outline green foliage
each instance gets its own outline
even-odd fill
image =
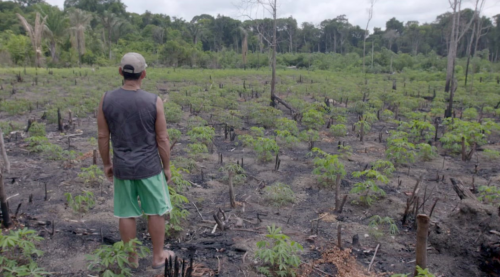
[[[272,161],[273,157],[278,153],[280,148],[279,147],[275,140],[272,139],[259,137],[260,138],[255,139],[253,144],[253,148],[254,150],[257,154],[258,159],[263,162],[267,162]]]
[[[36,122],[33,122],[30,127],[29,132],[30,136],[35,137],[45,137],[46,135],[46,133],[45,124]]]
[[[496,186],[480,186],[478,190],[479,190],[479,200],[489,204],[493,204],[496,205],[500,204],[500,188]]]
[[[63,194],[65,195],[68,206],[72,208],[75,213],[79,213],[84,214],[88,212],[89,210],[95,206],[94,194],[92,192],[88,191],[84,191],[82,195],[76,195],[73,199],[73,197],[71,193],[67,193]]]
[[[265,194],[264,196],[266,200],[279,209],[280,208],[285,205],[289,203],[293,203],[295,200],[295,195],[290,186],[280,182],[278,182],[274,184],[265,188]]]
[[[310,143],[314,142],[319,140],[319,132],[315,130],[311,129],[309,129],[309,130],[301,132],[299,137],[302,141],[306,141]]]
[[[122,242],[124,241],[117,242],[113,245],[103,245],[94,251],[92,255],[86,255],[86,259],[89,261],[88,268],[90,271],[95,272],[101,276],[106,277],[111,277],[132,276],[132,273],[129,267],[135,267],[136,265],[129,261],[130,257],[135,254],[140,258],[145,258],[150,252],[148,248],[143,246],[141,242],[135,238],[126,243]]]
[[[339,124],[335,125],[331,125],[330,130],[330,131],[334,136],[339,137],[343,137],[347,135],[347,127],[343,124]]]
[[[33,276],[37,277],[49,275],[51,273],[46,272],[41,268],[39,268],[37,264],[33,259],[34,256],[39,257],[44,253],[37,249],[35,243],[36,243],[44,239],[38,236],[37,236],[35,231],[25,228],[17,231],[11,230],[8,235],[4,235],[0,231],[0,275],[5,277],[26,276]]]
[[[462,116],[465,120],[470,120],[468,121],[476,120],[478,117],[478,113],[476,109],[474,108],[468,108],[463,111]]]
[[[287,131],[290,135],[297,136],[299,135],[299,132],[296,121],[288,119],[284,117],[282,117],[278,119],[276,123],[277,127],[277,130],[282,131]]]
[[[192,171],[197,168],[196,162],[193,159],[181,156],[175,156],[173,161],[171,163],[175,164],[177,168],[182,169],[184,169],[188,171]]]
[[[399,233],[399,230],[393,219],[389,217],[385,217],[383,218],[378,215],[377,215],[370,217],[370,221],[369,225],[370,229],[370,233],[378,239],[379,238],[384,235],[383,234],[383,230],[380,229],[384,228],[384,224],[388,230],[389,234],[394,236],[395,235]]]
[[[338,159],[338,155],[332,155],[325,152],[318,148],[313,148],[311,153],[316,153],[317,155],[314,159],[314,167],[313,174],[319,176],[321,182],[324,186],[329,187],[335,187],[335,182],[338,175],[341,178],[345,177],[346,173],[343,163]]]
[[[175,166],[172,163],[170,167],[172,175],[172,179],[168,182],[169,186],[168,186],[172,208],[170,212],[170,220],[166,224],[166,234],[170,235],[174,232],[178,232],[183,230],[182,225],[182,221],[186,220],[190,213],[184,208],[184,204],[189,203],[189,200],[183,195],[179,193],[183,191],[192,185],[182,177],[182,172],[190,173],[186,169],[182,169]]]
[[[219,170],[227,173],[227,175],[225,175],[223,179],[224,181],[228,181],[229,179],[229,175],[232,175],[232,179],[233,185],[238,185],[243,184],[246,180],[247,178],[245,170],[238,164],[236,163],[229,163],[225,165]]]
[[[260,125],[266,128],[271,128],[275,126],[277,122],[277,121],[282,115],[282,114],[281,110],[266,106],[264,106],[258,105],[253,107],[253,111],[252,109],[249,117],[258,125]]]
[[[398,129],[402,131],[408,131],[411,141],[415,142],[419,142],[423,140],[428,141],[434,136],[435,132],[435,127],[430,122],[418,120],[412,120],[409,122],[400,122],[401,124]]]
[[[484,149],[483,154],[487,160],[491,161],[498,160],[500,159],[500,151],[493,150],[489,149]]]
[[[194,141],[198,143],[202,143],[206,145],[207,147],[211,145],[215,132],[214,128],[212,127],[204,126],[206,127],[195,127],[191,129],[188,133],[188,134],[193,142]]]
[[[178,130],[173,128],[169,128],[168,130],[169,140],[171,145],[177,142],[181,139],[182,134],[181,131]]]
[[[490,134],[495,124],[488,122],[481,124],[477,122],[473,122],[463,121],[456,118],[452,120],[446,120],[445,124],[448,130],[447,131],[440,140],[443,144],[443,148],[450,150],[453,153],[458,154],[462,152],[462,137],[465,141],[466,151],[470,151],[471,147],[475,144],[478,146],[484,145],[487,141],[486,139],[486,135]]]
[[[356,132],[359,134],[360,134],[362,127],[364,131],[364,135],[366,135],[371,129],[371,124],[363,118],[362,119],[355,123]]]
[[[182,107],[179,105],[173,102],[169,101],[164,103],[164,110],[165,116],[167,123],[177,123],[181,120],[183,116]]]
[[[301,262],[299,256],[295,254],[303,249],[302,245],[292,240],[287,236],[281,233],[281,227],[276,227],[274,224],[267,227],[268,233],[266,236],[267,240],[257,242],[257,250],[255,256],[258,259],[263,263],[263,266],[258,267],[258,271],[267,276],[295,276],[295,272],[294,269],[299,267]]]
[[[385,184],[389,183],[389,178],[375,169],[369,169],[364,171],[356,171],[352,173],[352,176],[356,178],[365,178],[365,180],[361,182],[356,183],[352,189],[351,188],[351,193],[355,193],[359,195],[360,201],[370,206],[377,198],[386,195],[385,191],[380,188],[376,183],[379,182]]]
[[[208,153],[208,149],[206,145],[199,143],[188,144],[188,153],[190,158],[197,160],[201,160],[205,158],[207,153]]]
[[[89,184],[91,185],[96,184],[100,184],[104,179],[104,174],[102,170],[96,165],[92,165],[89,167],[85,168],[81,168],[82,172],[78,174],[78,177],[83,180],[85,184]]]
[[[323,113],[320,112],[314,109],[309,110],[303,114],[302,123],[305,126],[309,129],[318,130],[322,128],[325,124],[324,117]]]
[[[188,121],[187,122],[188,128],[191,129],[197,127],[201,127],[206,125],[207,123],[207,121],[202,118],[198,116],[193,116],[195,117],[189,117]]]
[[[422,143],[417,145],[418,153],[419,158],[424,161],[429,161],[433,159],[438,155],[436,147],[430,145],[426,143]]]
[[[409,164],[415,162],[416,153],[415,152],[415,145],[409,142],[408,143],[407,133],[401,132],[391,132],[391,136],[388,138],[387,143],[386,157],[397,165],[404,164]]]
[[[296,144],[300,142],[300,139],[297,137],[293,135],[287,130],[276,130],[277,137],[279,142],[283,144],[288,147],[292,147],[296,145]]]
[[[74,159],[76,155],[75,151],[70,151],[64,150],[58,145],[50,143],[46,137],[30,137],[25,139],[28,144],[28,151],[35,153],[40,153],[45,158],[49,160],[61,160]]]
[[[429,269],[423,269],[419,266],[416,266],[417,271],[417,275],[413,277],[436,277],[435,275],[429,272]],[[391,277],[409,277],[414,275],[412,274],[393,274],[395,275],[391,275]]]

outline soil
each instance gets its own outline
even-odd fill
[[[197,162],[197,168],[184,175],[193,185],[184,193],[191,202],[184,207],[191,213],[182,231],[167,237],[166,245],[183,258],[193,257],[196,265],[196,276],[259,276],[255,270],[257,262],[254,258],[256,242],[265,238],[266,227],[275,224],[283,228],[282,232],[305,247],[300,255],[304,264],[298,272],[304,276],[369,276],[367,269],[376,247],[380,245],[372,267],[372,274],[390,277],[390,273],[413,273],[415,261],[416,226],[412,215],[403,227],[401,223],[407,199],[419,178],[423,177],[418,193],[421,198],[427,197],[420,213],[428,213],[436,198],[440,198],[433,213],[429,235],[428,268],[437,276],[489,276],[479,270],[480,259],[479,250],[481,244],[492,244],[500,239],[489,230],[500,230],[499,210],[473,200],[460,200],[448,178],[453,177],[469,188],[474,176],[476,185],[497,184],[500,179],[497,163],[481,160],[478,172],[474,174],[475,162],[462,162],[459,157],[446,155],[441,149],[439,157],[429,162],[419,162],[409,167],[399,166],[388,184],[380,187],[388,194],[369,206],[354,203],[355,195],[350,195],[342,214],[334,213],[334,192],[320,187],[316,178],[312,175],[313,165],[306,143],[300,144],[292,149],[282,148],[279,154],[281,161],[280,170],[274,170],[274,162],[264,163],[258,161],[253,151],[225,138],[223,128],[216,126],[214,150],[205,160]],[[44,239],[38,246],[45,254],[36,261],[54,276],[90,276],[85,257],[101,245],[119,240],[118,221],[113,215],[113,192],[111,183],[105,180],[99,185],[86,185],[78,177],[81,168],[92,165],[91,151],[95,148],[88,139],[96,136],[96,121],[93,115],[75,120],[75,126],[62,135],[57,130],[57,124],[47,124],[47,131],[50,142],[86,154],[71,162],[49,161],[27,151],[23,132],[6,134],[6,148],[11,164],[11,171],[4,180],[12,216],[20,203],[21,205],[13,229],[27,227],[36,230]],[[386,131],[396,129],[395,123],[376,122],[362,143],[352,131],[345,137],[337,138],[322,129],[320,141],[314,145],[329,153],[338,153],[337,144],[339,140],[353,148],[353,154],[343,161],[348,173],[342,182],[342,194],[348,193],[357,180],[350,173],[363,169],[368,163],[384,158]],[[233,209],[229,206],[228,187],[220,170],[220,153],[225,163],[244,159],[244,168],[249,176],[243,184],[235,187],[238,207]],[[263,188],[278,181],[290,185],[298,198],[294,204],[277,210],[264,200]],[[64,194],[68,192],[76,194],[84,190],[92,190],[96,197],[96,205],[89,213],[82,215],[76,214],[67,206]],[[52,82],[44,86],[18,85],[15,96],[2,92],[5,102],[14,97],[34,100],[50,88],[61,89],[60,96],[70,93]],[[375,236],[368,225],[373,215],[388,216],[395,220],[400,233],[392,236],[381,226],[382,236]],[[195,81],[158,82],[163,91],[155,91],[164,99],[184,87],[192,86]],[[30,117],[40,121],[44,107],[19,115],[0,114],[1,121],[26,123]],[[173,149],[172,158],[186,156],[185,146],[189,143],[186,123],[182,122],[168,127],[182,130],[183,138]],[[229,218],[230,230],[212,232],[214,225],[213,216],[221,208]],[[152,276],[161,272],[150,269],[151,257],[141,260],[139,268],[133,270],[133,276]],[[138,218],[138,239],[151,249],[145,218]],[[336,247],[338,224],[342,230],[342,248],[353,252],[346,254]],[[357,259],[348,269],[340,267],[341,261],[353,256]],[[242,82],[236,76],[218,80],[236,85]],[[5,84],[15,79],[15,75],[4,73],[0,77]],[[489,149],[499,149],[498,137],[492,137]],[[250,76],[255,82],[268,79],[260,75]],[[352,237],[359,236],[360,245],[352,245]],[[288,110],[280,104],[279,109],[290,118]],[[29,84],[33,76],[26,75],[23,81]],[[350,115],[349,124],[356,122],[356,115]],[[236,228],[237,218],[243,219],[243,225]],[[383,142],[378,142],[379,131],[384,135]],[[87,84],[98,81],[89,76]],[[327,258],[335,252],[340,258]],[[189,110],[184,109],[185,118],[189,117]],[[205,76],[214,74],[206,70]],[[27,202],[33,194],[32,204]],[[309,264],[317,264],[313,270]],[[67,145],[71,135],[71,146]],[[245,130],[253,125],[246,124]]]

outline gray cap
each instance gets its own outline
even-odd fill
[[[120,66],[123,72],[136,74],[137,73],[141,73],[146,69],[147,65],[145,59],[141,54],[132,52],[124,55],[121,61],[121,66]]]

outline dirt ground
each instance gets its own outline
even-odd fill
[[[256,261],[254,257],[256,242],[264,238],[266,227],[274,224],[283,227],[283,233],[305,246],[300,255],[305,264],[318,262],[324,252],[336,250],[338,225],[342,226],[342,248],[352,248],[352,255],[356,257],[361,274],[365,274],[378,244],[380,245],[371,271],[386,277],[393,273],[413,273],[415,259],[416,227],[412,216],[404,227],[401,222],[408,197],[419,178],[423,177],[418,194],[425,200],[420,212],[428,214],[435,199],[440,198],[432,216],[428,252],[428,268],[437,276],[489,276],[479,270],[479,248],[481,244],[498,242],[500,238],[488,231],[493,230],[500,231],[499,215],[495,208],[474,202],[461,201],[454,191],[449,177],[461,180],[465,187],[471,187],[476,162],[462,162],[459,157],[442,155],[430,162],[414,164],[410,167],[398,167],[388,184],[380,187],[388,194],[369,207],[353,203],[354,196],[350,196],[342,214],[334,214],[334,191],[321,189],[312,173],[313,165],[307,145],[303,143],[292,149],[281,148],[279,155],[281,161],[280,170],[274,170],[274,163],[260,163],[253,151],[225,138],[223,129],[217,126],[213,153],[205,160],[197,163],[197,168],[184,177],[193,184],[185,193],[190,202],[184,206],[191,213],[182,231],[167,238],[166,245],[182,257],[194,257],[198,276],[259,276],[255,271]],[[11,173],[6,175],[5,186],[12,214],[21,203],[15,229],[25,226],[36,230],[44,239],[39,248],[46,253],[36,261],[54,276],[89,276],[85,256],[101,245],[119,240],[118,221],[113,215],[113,192],[111,183],[104,181],[101,186],[87,187],[78,177],[81,168],[92,165],[92,155],[83,155],[72,166],[59,161],[48,161],[26,150],[26,143],[20,133],[6,134],[6,146],[11,165]],[[397,128],[393,123],[376,122],[362,143],[352,132],[343,138],[336,138],[326,132],[321,132],[321,139],[314,145],[329,153],[338,153],[337,144],[339,140],[353,148],[353,154],[343,161],[348,174],[342,182],[342,192],[347,194],[357,180],[349,174],[354,171],[361,170],[369,163],[384,158],[386,134],[382,143],[378,142],[378,133]],[[77,121],[75,129],[64,134],[57,133],[57,124],[46,124],[49,140],[63,147],[83,153],[91,153],[94,147],[88,139],[96,136],[96,120],[92,114]],[[220,153],[224,162],[244,160],[244,168],[249,176],[244,184],[236,186],[237,209],[229,207],[228,187],[220,170]],[[295,193],[298,201],[278,211],[263,200],[263,188],[277,181],[289,184]],[[64,192],[78,193],[85,189],[91,189],[96,195],[96,207],[83,216],[74,213],[66,204]],[[393,236],[384,231],[384,236],[373,236],[368,224],[374,214],[394,218],[400,233]],[[500,182],[498,163],[481,161],[474,179],[476,186]],[[303,276],[363,276],[359,275],[340,274],[337,266],[328,263],[317,265],[315,270],[303,270]],[[183,138],[173,149],[172,158],[186,156],[185,145],[189,144],[186,122],[168,125],[183,132]],[[43,108],[35,109],[19,116],[0,113],[1,121],[25,122],[32,117],[42,122]],[[213,216],[220,208],[230,217],[230,230],[213,232]],[[161,272],[151,270],[149,257],[140,261],[140,267],[132,272],[134,276],[152,276]],[[145,218],[138,218],[138,236],[145,246],[151,247]],[[500,138],[492,137],[488,148],[500,150]],[[162,91],[159,95],[165,100],[172,92]],[[359,245],[352,246],[352,237],[359,236]],[[236,227],[236,218],[243,218],[243,226]],[[356,116],[350,115],[349,124],[356,122]],[[14,79],[14,75],[3,75],[4,80]],[[284,115],[289,115],[288,110],[280,105]],[[162,81],[162,85],[173,87],[172,83]],[[175,82],[176,87],[184,86],[182,82]],[[188,110],[184,110],[186,119],[190,116]],[[32,194],[32,203],[27,202]],[[67,145],[71,135],[71,146]]]

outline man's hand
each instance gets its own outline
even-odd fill
[[[113,182],[113,165],[109,164],[111,165],[104,165],[104,173],[107,179],[111,182]]]
[[[169,167],[168,169],[164,169],[164,172],[168,182],[169,181],[170,181],[172,177],[171,169]]]

